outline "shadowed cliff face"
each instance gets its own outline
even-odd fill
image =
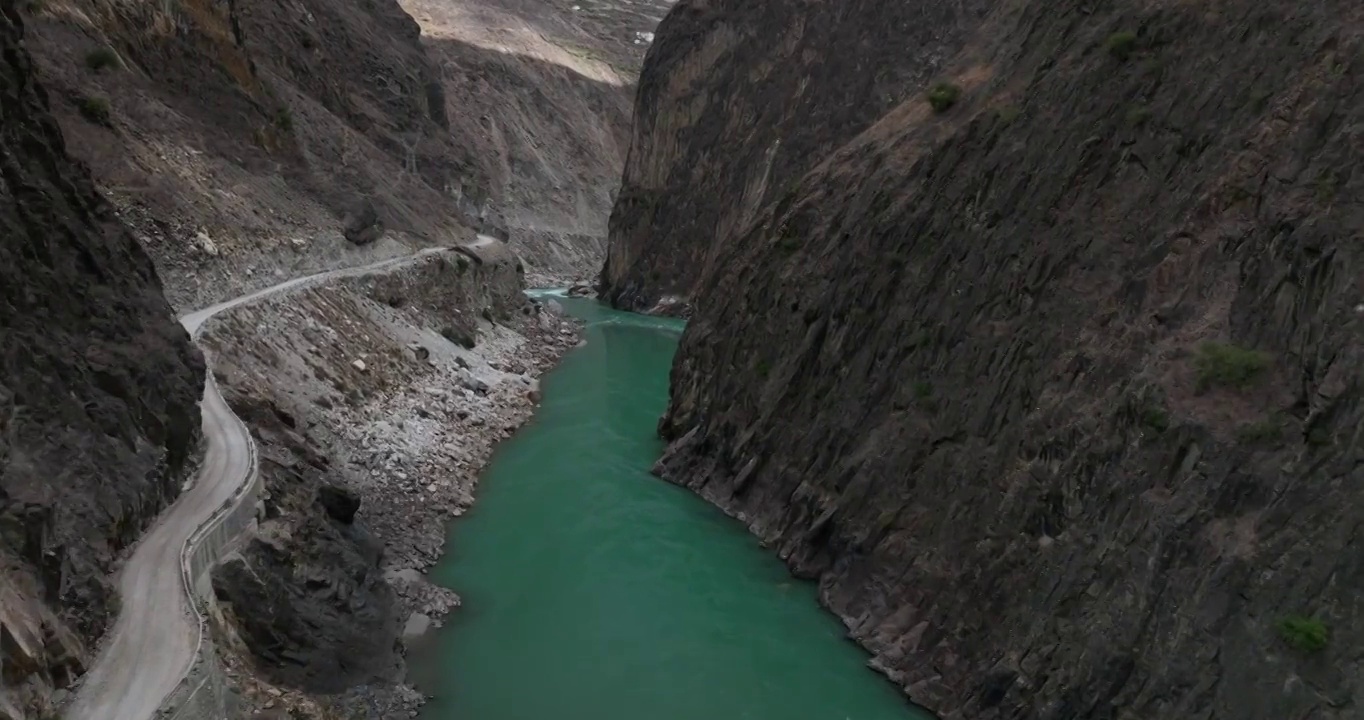
[[[860,0],[837,3],[778,2],[757,4],[728,0],[681,0],[661,23],[639,80],[630,153],[610,221],[608,257],[600,278],[604,297],[620,308],[644,310],[670,296],[686,301],[712,261],[712,249],[741,230],[766,203],[788,191],[814,164],[925,83],[978,19],[986,1],[911,3],[888,3]]]
[[[152,265],[94,190],[85,169],[70,160],[21,40],[23,30],[11,3],[0,14],[0,95],[4,108],[0,118],[0,423],[0,632],[5,694],[21,708],[43,708],[51,687],[67,685],[81,669],[83,644],[97,639],[113,610],[112,588],[106,582],[114,560],[176,496],[199,431],[197,405],[203,380],[202,361],[168,308]]]
[[[673,442],[657,471],[696,490],[746,522],[801,574],[820,579],[823,599],[912,698],[947,718],[1344,719],[1360,713],[1364,570],[1356,551],[1363,513],[1364,179],[1364,10],[1351,2],[1108,3],[1012,1],[1000,3],[935,77],[960,87],[957,105],[936,114],[918,92],[830,156],[740,232],[721,234],[672,372],[672,403],[659,428]],[[650,82],[707,87],[711,78],[759,72],[760,59],[705,75],[657,77]],[[675,186],[676,203],[738,202],[740,196],[714,197],[718,181]],[[744,153],[723,137],[699,148],[682,139],[669,154]],[[684,283],[697,264],[660,270]],[[748,26],[758,10],[724,21]]]

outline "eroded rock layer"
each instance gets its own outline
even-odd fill
[[[810,173],[736,228],[680,240],[656,220],[639,220],[646,233],[613,237],[611,275],[619,257],[672,252],[640,292],[647,300],[697,280],[695,311],[673,368],[671,405],[659,428],[673,444],[657,470],[744,519],[801,575],[819,578],[823,599],[911,697],[946,718],[1349,718],[1360,709],[1361,569],[1353,550],[1364,511],[1363,443],[1364,233],[1364,57],[1362,8],[1344,0],[1315,4],[1237,0],[1216,4],[1012,0],[995,3],[928,80],[861,134],[816,160]],[[662,29],[642,86],[639,136],[654,133],[655,114],[705,96],[719,124],[766,129],[797,114],[800,104],[775,96],[764,116],[743,110],[762,99],[721,78],[808,70],[756,6],[690,22],[716,3],[682,3]],[[635,145],[631,167],[751,152],[741,137],[653,134],[653,145]],[[671,205],[740,204],[751,164],[670,185]],[[723,44],[734,36],[762,38],[742,51],[715,52],[705,74],[667,66],[669,48]],[[868,9],[852,25],[881,27],[881,17]],[[833,59],[838,43],[811,49]],[[936,110],[927,86],[941,82]],[[928,18],[939,3],[914,4]]]

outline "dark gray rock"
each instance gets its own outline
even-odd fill
[[[358,203],[348,212],[344,221],[344,235],[347,240],[357,245],[366,245],[374,242],[381,238],[385,230],[384,225],[373,202],[369,200],[365,200]]]
[[[80,669],[72,633],[89,645],[101,635],[118,606],[109,579],[117,558],[177,496],[200,432],[199,400],[205,378],[202,360],[167,304],[154,265],[94,186],[84,166],[71,159],[27,50],[18,4],[9,2],[0,7],[0,212],[0,566],[5,568],[4,589],[43,609],[26,608],[17,618],[50,616],[44,629],[20,626],[9,630],[40,641],[26,646],[33,662],[19,663],[17,644],[0,640],[0,667],[5,667],[3,696],[16,686],[61,687]],[[28,712],[46,711],[44,699],[25,697]]]
[[[314,514],[295,524],[285,540],[270,539],[268,527],[240,553],[213,569],[212,582],[216,596],[230,607],[238,631],[266,676],[278,683],[313,692],[333,693],[364,682],[394,680],[400,663],[393,646],[399,630],[396,596],[380,572],[381,546],[358,525],[342,525],[323,512],[320,502]]]
[[[324,485],[318,489],[317,500],[329,517],[343,524],[348,525],[352,523],[361,505],[361,499],[357,494],[345,488],[334,485]]]
[[[1279,720],[1357,720],[1364,705],[1364,568],[1358,550],[1364,503],[1364,105],[1357,1],[1228,0],[1213,14],[1190,4],[1034,0],[985,4],[985,16],[952,17],[974,3],[681,0],[663,24],[640,83],[636,142],[613,223],[608,288],[625,305],[695,290],[696,308],[676,355],[662,433],[673,444],[657,468],[746,522],[799,575],[819,580],[820,597],[911,698],[950,720]],[[845,89],[878,84],[887,50],[887,75],[906,68],[916,78],[868,118],[870,131],[842,137]],[[959,104],[935,114],[923,91],[937,78],[960,85]],[[745,186],[774,177],[762,202],[740,204]],[[717,59],[695,82],[678,82],[702,53]],[[925,19],[896,40],[872,40],[914,15]],[[980,25],[968,48],[948,42],[962,26]],[[787,155],[792,147],[817,150],[806,169]],[[646,167],[665,187],[631,179]],[[1303,616],[1325,639],[1302,638]]]

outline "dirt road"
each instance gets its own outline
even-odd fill
[[[202,468],[190,487],[145,534],[123,568],[118,581],[122,611],[64,716],[69,720],[146,720],[154,716],[160,705],[189,671],[199,646],[199,627],[190,607],[182,569],[182,552],[189,538],[251,478],[252,437],[224,401],[210,372],[201,404],[203,431],[209,445]],[[362,275],[406,264],[433,254],[452,251],[448,248],[430,248],[411,255],[355,268],[326,272],[298,278],[183,316],[180,321],[193,338],[212,316],[255,300],[344,277]],[[468,247],[482,247],[501,242],[482,235]]]

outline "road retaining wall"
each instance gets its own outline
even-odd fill
[[[245,425],[234,415],[234,430],[245,435],[250,452],[250,474],[240,489],[197,529],[186,544],[181,556],[183,581],[198,628],[197,651],[190,671],[163,703],[156,716],[165,720],[228,720],[232,711],[230,694],[208,627],[208,605],[214,602],[210,572],[242,535],[255,527],[258,504],[263,492],[263,481],[258,471],[257,449]],[[205,392],[218,393],[216,383],[210,373]]]

